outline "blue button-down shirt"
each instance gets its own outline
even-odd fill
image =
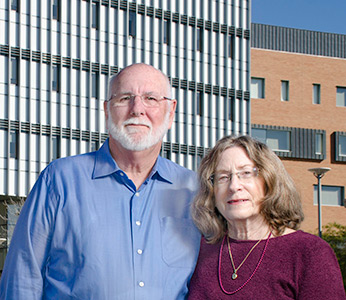
[[[200,236],[189,215],[189,205],[194,196],[197,187],[195,173],[159,156],[151,174],[138,190],[132,182],[111,157],[107,140],[99,151],[57,160],[51,163],[41,174],[25,203],[15,228],[0,284],[0,299],[50,299],[93,299],[97,300],[116,299],[185,299],[187,292],[187,286],[193,272],[198,255]]]

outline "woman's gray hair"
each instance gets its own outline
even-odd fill
[[[232,147],[240,147],[244,149],[248,156],[259,170],[259,174],[264,180],[265,195],[261,201],[260,212],[264,219],[275,235],[281,235],[286,228],[298,229],[304,218],[300,195],[296,188],[292,179],[287,172],[283,164],[276,154],[263,143],[248,136],[226,136],[217,142],[213,148],[202,160],[198,171],[200,182],[200,189],[192,204],[191,211],[194,222],[209,243],[215,243],[221,239],[227,233],[228,229],[226,220],[220,213],[215,205],[214,189],[209,177],[214,173],[219,162],[222,153],[226,150]]]

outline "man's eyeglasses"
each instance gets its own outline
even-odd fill
[[[135,95],[129,94],[131,95],[121,95],[123,96],[112,95],[110,99],[108,99],[108,102],[112,100],[111,104],[115,107],[128,106],[133,103],[136,97],[139,96],[144,106],[151,108],[156,107],[158,107],[162,101],[167,100],[172,101],[173,99],[167,97],[154,94],[142,95]]]
[[[234,174],[235,174],[242,183],[246,183],[251,181],[253,178],[258,176],[259,171],[257,167],[255,167],[251,169],[245,169],[235,173],[220,173],[216,173],[210,176],[209,179],[214,186],[217,185],[223,185],[228,184],[230,183],[232,179]]]

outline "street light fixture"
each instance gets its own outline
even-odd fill
[[[321,194],[322,194],[321,183],[321,179],[324,175],[326,173],[331,170],[331,168],[325,167],[321,167],[319,168],[311,168],[307,170],[311,172],[312,172],[314,176],[318,179],[318,194],[317,192],[318,198],[318,233],[320,238],[322,238],[322,227],[321,223],[322,219]]]

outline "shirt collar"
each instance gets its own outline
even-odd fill
[[[120,169],[111,155],[109,148],[109,139],[107,139],[102,146],[97,152],[96,150],[95,159],[95,163],[92,178],[94,179],[107,176],[121,170]]]
[[[169,169],[169,165],[167,159],[165,159],[160,156],[159,155],[155,164],[149,177],[152,177],[156,175],[163,180],[169,182],[169,183],[173,183],[173,177]]]
[[[94,179],[111,175],[111,174],[122,171],[118,166],[115,161],[111,155],[109,147],[109,139],[107,139],[102,146],[97,152],[96,150],[95,158],[95,162],[93,174],[92,178]],[[158,157],[149,176],[151,178],[157,176],[161,179],[173,184],[173,177],[170,171],[168,160],[158,156]]]

